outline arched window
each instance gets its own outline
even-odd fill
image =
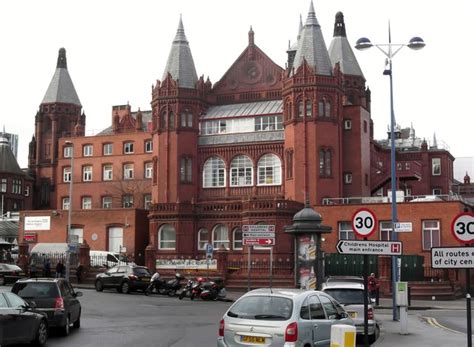
[[[324,148],[319,150],[319,173],[321,177],[328,177],[332,176],[332,153],[331,149],[324,149]]]
[[[236,250],[242,250],[242,231],[240,227],[236,227],[233,231],[233,249]]]
[[[329,100],[325,97],[324,97],[319,101],[318,108],[318,113],[319,117],[331,117],[331,104]]]
[[[286,151],[286,179],[292,179],[293,177],[293,150],[291,149]]]
[[[165,250],[175,250],[176,248],[176,234],[175,230],[173,226],[168,224],[164,224],[166,225],[161,226],[158,233],[158,249]]]
[[[162,111],[160,115],[160,121],[159,128],[162,130],[166,128],[166,111]]]
[[[312,104],[311,100],[307,100],[306,103],[306,117],[312,117],[313,113],[312,112]]]
[[[239,155],[232,160],[230,167],[230,172],[231,180],[230,185],[235,187],[236,186],[253,186],[253,165],[251,159],[247,156],[243,155]]]
[[[170,112],[169,115],[169,129],[174,129],[175,127],[175,117],[173,112]]]
[[[212,234],[212,241],[214,249],[218,249],[222,246],[224,246],[227,250],[229,247],[229,239],[228,230],[227,226],[220,224],[215,227]]]
[[[298,101],[298,114],[297,112],[298,117],[303,117],[303,103],[302,101]]]
[[[188,156],[183,156],[182,158],[181,156],[180,169],[180,182],[183,183],[192,183],[192,158]]]
[[[220,187],[225,187],[226,175],[225,165],[224,161],[220,158],[216,156],[210,158],[205,162],[203,170],[203,188]]]
[[[208,230],[204,228],[203,228],[198,231],[198,250],[205,250],[205,246],[209,241],[209,237]]]
[[[281,185],[281,162],[279,158],[274,154],[266,154],[261,157],[258,163],[258,185]]]

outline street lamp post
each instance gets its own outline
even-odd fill
[[[383,74],[389,76],[390,80],[390,133],[391,155],[391,209],[392,235],[391,239],[395,241],[397,240],[397,235],[395,231],[395,224],[398,220],[397,214],[396,197],[396,162],[395,139],[394,129],[395,127],[395,120],[393,94],[392,59],[402,48],[406,46],[414,50],[422,49],[425,45],[424,41],[419,37],[414,37],[406,44],[392,44],[391,39],[390,24],[389,27],[389,40],[387,44],[373,44],[369,39],[364,37],[357,40],[355,48],[359,50],[363,50],[375,47],[379,49],[386,57],[386,66]],[[396,302],[395,287],[398,280],[398,256],[392,256],[391,276],[392,278],[392,294],[393,316],[393,320],[398,320],[398,311],[396,307]]]
[[[71,169],[70,170],[69,193],[69,205],[67,231],[66,240],[67,244],[66,259],[66,272],[65,277],[67,281],[69,281],[70,275],[70,257],[71,249],[70,251],[71,233],[71,224],[72,208],[73,202],[72,204],[73,181],[73,176],[74,154],[74,144],[70,141],[64,142],[71,147],[70,158],[70,165]]]

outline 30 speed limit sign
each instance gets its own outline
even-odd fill
[[[364,237],[368,237],[375,231],[377,222],[375,215],[372,211],[368,209],[363,208],[356,211],[353,216],[352,221],[352,228],[355,233],[359,236]]]
[[[465,212],[461,213],[454,218],[451,227],[452,232],[455,238],[459,241],[463,243],[474,243],[474,213]]]

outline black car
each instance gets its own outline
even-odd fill
[[[32,343],[38,346],[44,346],[46,342],[48,334],[48,328],[47,317],[45,313],[36,310],[34,302],[30,304],[14,293],[8,292],[0,293],[0,326],[2,330],[2,334],[0,334],[0,345],[4,346],[12,344],[25,343]]]
[[[16,282],[18,279],[26,277],[26,273],[18,266],[14,264],[2,263],[0,263],[0,285],[2,285]]]
[[[150,282],[151,275],[149,269],[143,266],[131,265],[120,265],[109,269],[103,273],[97,274],[95,282],[95,288],[97,291],[101,291],[106,288],[115,288],[122,293],[129,293],[132,291],[140,290],[145,291]]]
[[[48,322],[49,327],[59,328],[66,337],[69,333],[71,324],[76,328],[80,328],[81,309],[81,305],[77,297],[83,296],[81,292],[76,292],[68,281],[62,278],[55,279],[49,278],[37,278],[35,279],[26,279],[18,280],[12,288],[12,292],[23,298],[27,301],[34,301],[36,305],[37,309],[47,314]]]

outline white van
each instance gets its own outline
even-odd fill
[[[103,251],[91,250],[90,253],[90,265],[93,267],[107,267],[109,268],[121,264],[125,264],[129,263],[128,258],[124,255],[107,251]]]

